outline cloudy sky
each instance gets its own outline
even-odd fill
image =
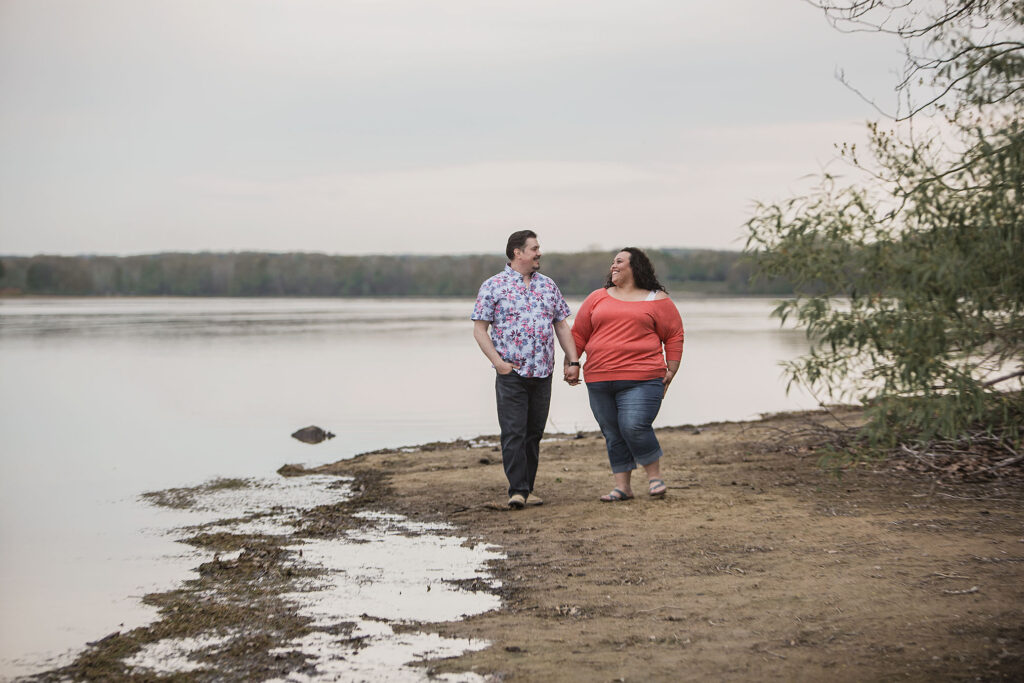
[[[343,253],[500,253],[509,231],[533,227],[546,251],[613,249],[623,245],[740,248],[753,203],[789,196],[834,157],[833,143],[860,139],[873,110],[835,79],[838,68],[884,103],[901,60],[897,46],[877,36],[834,32],[817,10],[800,0],[285,0],[0,0],[0,254],[129,254],[161,251],[250,250]]]

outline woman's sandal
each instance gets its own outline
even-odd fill
[[[620,489],[614,488],[610,493],[600,497],[601,502],[618,502],[632,499],[634,496],[627,494]]]
[[[663,480],[658,478],[649,479],[649,495],[652,497],[660,497],[664,496],[667,490],[667,486]]]

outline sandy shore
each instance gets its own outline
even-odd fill
[[[810,415],[782,415],[758,422],[660,430],[669,493],[661,501],[642,495],[627,503],[600,503],[598,497],[613,487],[600,435],[544,445],[536,490],[545,504],[516,512],[500,509],[505,483],[498,453],[464,448],[373,455],[331,465],[322,471],[379,476],[387,491],[381,503],[411,517],[450,520],[471,537],[504,547],[509,558],[496,569],[506,586],[504,609],[443,625],[442,634],[490,640],[491,648],[432,665],[439,671],[474,671],[503,680],[863,680],[1022,679],[1024,669],[1024,498],[1019,484],[942,485],[931,478],[865,465],[836,477],[820,469],[807,428]]]
[[[820,413],[775,416],[758,421],[659,430],[666,456],[662,469],[670,488],[664,499],[650,499],[638,485],[636,500],[610,504],[597,500],[613,486],[600,434],[564,438],[543,444],[536,491],[545,504],[511,512],[503,507],[505,482],[497,449],[462,442],[372,453],[312,470],[282,468],[285,474],[318,473],[351,477],[352,500],[302,511],[292,534],[285,537],[195,530],[192,545],[235,555],[202,564],[198,578],[169,593],[146,597],[163,611],[154,625],[97,641],[72,666],[40,675],[40,680],[146,679],[123,662],[146,645],[213,632],[236,634],[231,641],[206,651],[186,680],[248,680],[318,675],[307,658],[283,646],[306,633],[309,625],[282,596],[301,578],[294,562],[295,546],[357,527],[365,510],[396,512],[418,522],[447,521],[470,543],[500,546],[506,557],[490,568],[501,581],[502,608],[453,622],[391,625],[396,629],[489,641],[488,648],[425,663],[427,674],[474,672],[490,680],[586,681],[617,680],[1020,680],[1024,675],[1024,496],[1020,482],[951,483],[885,466],[859,466],[838,477],[819,468],[811,424],[834,419]],[[856,421],[856,412],[843,411],[838,418]]]

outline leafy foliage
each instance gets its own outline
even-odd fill
[[[870,123],[868,155],[848,145],[841,151],[857,181],[844,183],[827,173],[814,193],[759,208],[749,223],[748,249],[757,254],[762,272],[791,279],[799,296],[780,305],[776,314],[804,326],[813,345],[808,355],[787,367],[791,378],[837,398],[858,397],[868,405],[869,425],[863,433],[873,445],[889,448],[901,442],[955,439],[969,433],[997,434],[1012,455],[1019,449],[1024,400],[1019,388],[1024,372],[1024,81],[1024,1],[984,1],[940,2],[860,0],[855,2],[818,4],[838,28],[888,31],[903,38],[907,56],[903,78],[897,87],[903,105],[890,119],[891,128]],[[915,104],[915,84],[925,91],[924,102]]]

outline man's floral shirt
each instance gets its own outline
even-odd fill
[[[572,312],[553,280],[539,273],[533,273],[528,289],[524,282],[524,277],[507,264],[504,271],[486,280],[480,288],[471,319],[491,322],[490,336],[498,353],[507,361],[520,366],[515,370],[520,376],[542,378],[551,375],[554,369],[554,346],[555,338],[553,323],[567,318]]]

